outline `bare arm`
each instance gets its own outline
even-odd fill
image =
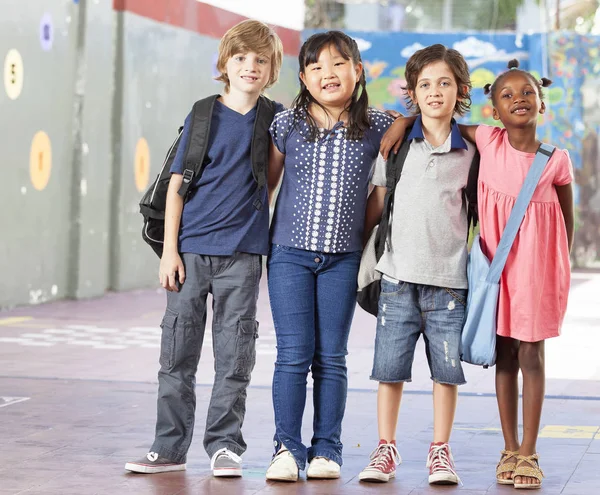
[[[275,198],[275,193],[283,172],[284,161],[285,155],[278,150],[272,140],[271,142],[269,153],[268,182],[269,205],[272,205]]]
[[[386,132],[383,137],[380,144],[380,153],[386,161],[391,150],[397,153],[400,147],[406,131],[406,129],[414,123],[417,117],[415,115],[410,117],[405,117],[397,119],[395,121]]]
[[[183,206],[183,198],[177,193],[183,181],[183,176],[180,174],[172,173],[169,183],[166,201],[165,216],[165,226],[163,252],[160,263],[159,274],[159,279],[162,286],[167,290],[178,292],[177,280],[178,278],[179,284],[183,284],[185,280],[185,269],[178,251],[178,241],[179,231]]]
[[[373,229],[380,222],[384,204],[384,200],[386,192],[386,186],[375,186],[368,198],[366,208],[363,241],[363,246],[366,244]]]
[[[573,191],[572,184],[571,183],[561,186],[555,186],[565,223],[567,234],[569,252],[571,252],[574,235],[574,212]]]
[[[476,144],[476,131],[478,127],[478,125],[469,125],[459,124],[459,129],[461,133],[462,137],[475,144]]]

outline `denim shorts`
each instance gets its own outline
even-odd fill
[[[411,372],[416,344],[421,333],[424,337],[427,357],[432,380],[439,383],[457,385],[466,383],[460,360],[461,333],[464,321],[467,293],[467,289],[455,289],[410,283],[401,281],[395,283],[383,278],[381,282],[381,292],[379,300],[375,347],[374,363],[371,379],[386,383],[411,381]]]

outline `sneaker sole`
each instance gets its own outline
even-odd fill
[[[367,482],[375,482],[384,483],[389,481],[390,479],[395,478],[395,471],[389,474],[374,472],[370,472],[363,474],[362,471],[359,475],[359,480]]]
[[[266,480],[271,481],[293,482],[298,482],[298,475],[297,473],[295,477],[293,476],[287,476],[289,477],[279,476],[270,475],[266,474]]]
[[[217,469],[213,469],[213,476],[216,477],[241,477],[242,475],[242,469],[240,468],[215,468]]]
[[[340,477],[340,473],[336,473],[312,474],[307,473],[307,479],[339,479]]]
[[[182,471],[186,470],[186,464],[179,464],[156,466],[150,465],[146,465],[134,463],[125,463],[125,470],[137,473],[146,474],[154,474],[167,472]]]
[[[454,476],[444,473],[434,474],[430,475],[428,480],[429,484],[442,485],[454,485],[458,484],[458,479]]]

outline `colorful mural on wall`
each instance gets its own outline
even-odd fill
[[[573,258],[576,265],[583,266],[598,264],[600,253],[600,160],[599,156],[600,111],[600,37],[583,37],[574,33],[560,33],[525,35],[510,33],[375,33],[349,32],[359,43],[367,76],[370,104],[379,108],[395,109],[406,114],[404,73],[406,61],[418,49],[436,43],[441,43],[459,50],[465,57],[470,67],[473,86],[471,111],[461,120],[466,123],[499,124],[493,120],[491,102],[483,93],[483,86],[505,70],[509,59],[518,58],[522,68],[530,71],[538,77],[545,76],[554,80],[553,85],[545,90],[546,112],[540,119],[539,138],[569,151],[575,168],[577,231]]]

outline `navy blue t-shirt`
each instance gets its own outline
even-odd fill
[[[268,251],[269,208],[266,187],[262,193],[263,209],[259,211],[252,205],[258,197],[258,189],[252,173],[251,156],[251,145],[257,106],[243,116],[216,100],[214,107],[203,175],[190,186],[189,200],[184,204],[179,235],[179,251],[204,255],[232,255],[236,252],[267,255]],[[189,138],[190,118],[188,114],[174,161],[171,167],[171,173],[183,174],[184,166],[183,159]],[[285,107],[276,103],[278,112]]]
[[[362,236],[369,182],[378,153],[381,138],[393,121],[392,117],[376,109],[369,108],[370,128],[366,130],[361,140],[350,140],[346,138],[346,129],[340,121],[330,130],[319,129],[318,140],[308,141],[309,129],[304,118],[294,119],[294,110],[288,110],[276,115],[270,129],[273,141],[278,150],[285,155],[283,180],[272,223],[271,234],[273,243],[306,250],[330,253],[342,253],[362,250]]]

